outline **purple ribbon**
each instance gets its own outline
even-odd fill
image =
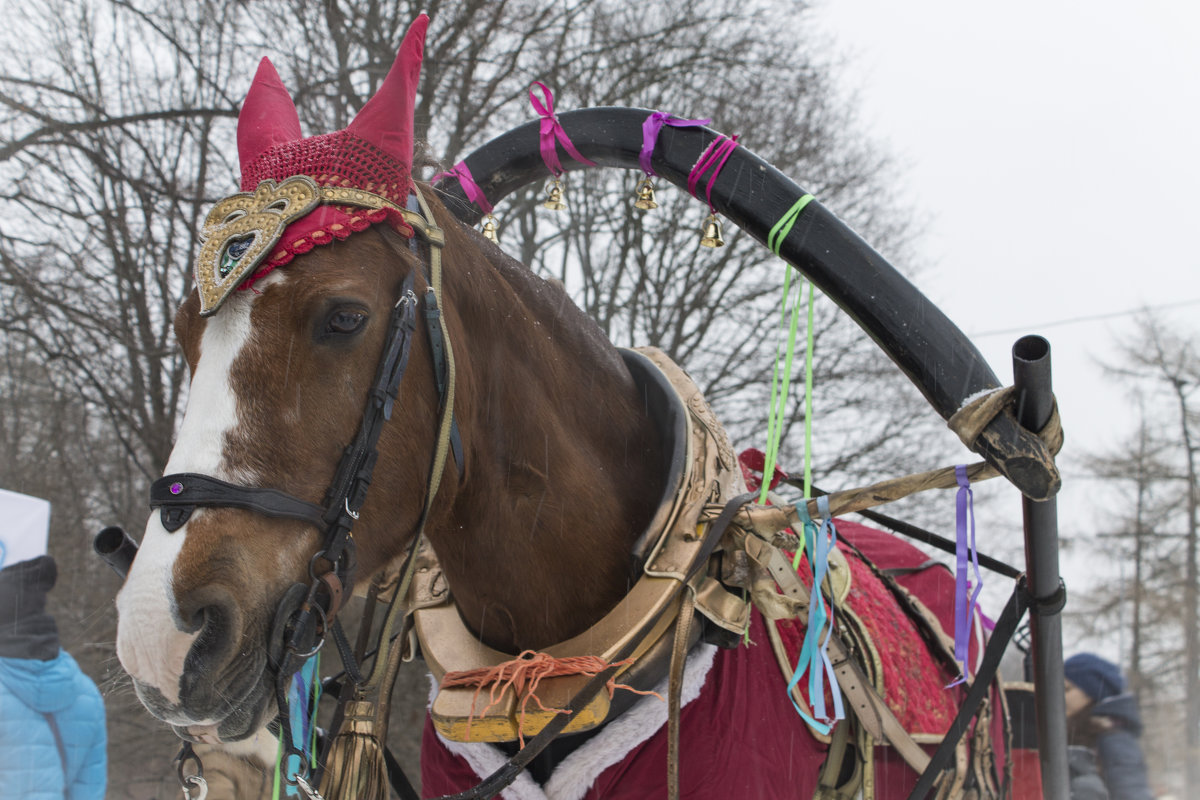
[[[969,649],[972,621],[975,615],[977,600],[982,587],[982,577],[979,569],[975,522],[973,511],[973,496],[965,465],[956,465],[955,470],[957,482],[959,486],[956,497],[956,577],[955,600],[955,660],[962,665],[962,675],[948,686],[953,686],[963,683],[969,675]],[[968,564],[973,568],[975,584],[968,598],[969,585]]]
[[[465,161],[461,161],[449,170],[438,174],[433,177],[431,182],[436,183],[444,177],[454,177],[458,179],[468,200],[474,203],[486,214],[490,214],[495,210],[480,188],[475,182]]]
[[[639,163],[643,172],[648,175],[657,176],[651,165],[651,160],[658,136],[664,125],[675,127],[690,127],[708,125],[712,119],[690,120],[676,117],[665,112],[656,111],[651,113],[643,123],[643,141],[642,148],[639,154]]]
[[[707,183],[706,199],[711,213],[717,213],[711,202],[712,189],[716,179],[729,156],[737,146],[737,134],[730,139],[723,135],[719,135],[705,150],[689,174],[687,184],[689,193],[698,198],[696,194],[696,187],[703,174],[711,168],[713,171]]]
[[[534,87],[541,88],[544,96],[544,102],[538,99],[531,88],[529,94],[531,105],[541,118],[539,141],[541,154],[544,162],[552,174],[556,177],[560,176],[564,171],[558,157],[555,142],[559,142],[572,158],[584,164],[595,166],[595,162],[590,161],[579,153],[566,133],[554,112],[554,99],[552,93],[545,84],[539,81],[534,83]]]

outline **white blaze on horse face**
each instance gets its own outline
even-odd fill
[[[117,601],[120,622],[117,639],[118,656],[125,669],[140,685],[158,690],[169,704],[179,704],[179,680],[183,672],[185,659],[197,634],[183,632],[172,583],[174,564],[185,543],[187,524],[174,532],[167,532],[156,509],[150,516],[142,543]],[[254,296],[252,292],[239,292],[230,297],[222,309],[207,321],[200,343],[200,356],[191,384],[184,420],[166,468],[166,474],[193,472],[236,482],[249,482],[250,475],[231,475],[223,462],[223,445],[227,433],[237,426],[236,398],[230,378],[232,367],[251,335],[250,317]],[[168,720],[177,724],[198,723],[202,720]],[[280,280],[278,271],[267,277]],[[203,513],[203,509],[197,509],[192,516]]]

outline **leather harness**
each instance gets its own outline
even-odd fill
[[[732,497],[741,479],[726,435],[690,378],[661,352],[648,348],[621,353],[633,373],[642,375],[642,386],[668,396],[663,415],[677,442],[668,464],[667,496],[634,553],[643,575],[618,606],[583,634],[546,649],[552,655],[599,654],[610,666],[595,675],[546,678],[539,691],[542,701],[570,713],[528,714],[524,723],[537,734],[499,770],[470,791],[441,800],[470,800],[494,796],[512,781],[560,733],[592,729],[621,711],[601,689],[619,675],[638,685],[657,683],[664,661],[670,659],[669,784],[672,798],[677,795],[679,693],[684,657],[696,637],[689,622],[697,610],[728,644],[748,626],[751,600],[731,592],[713,555],[723,548],[743,551],[796,602],[806,591],[776,547],[766,545],[771,536],[742,523],[751,493]],[[283,595],[269,643],[277,676],[276,694],[282,729],[288,729],[287,681],[332,633],[356,686],[376,679],[361,676],[335,615],[354,579],[353,526],[370,485],[383,423],[390,419],[409,357],[418,314],[413,272],[408,273],[391,316],[389,331],[356,438],[346,447],[322,507],[277,489],[236,485],[210,476],[188,473],[165,475],[151,486],[151,501],[168,533],[183,527],[196,507],[231,507],[309,523],[325,531],[323,547],[309,561],[310,585],[295,584]],[[484,647],[462,624],[433,553],[421,536],[449,451],[463,470],[462,444],[453,417],[453,356],[440,308],[442,234],[419,192],[409,198],[421,209],[397,209],[430,246],[430,286],[423,299],[442,412],[426,501],[401,569],[395,597],[404,598],[402,616],[410,614],[430,670],[439,678],[448,670],[493,665],[512,657]],[[841,686],[872,739],[890,742],[919,774],[930,764],[928,755],[905,732],[836,634],[829,645]],[[445,689],[430,708],[435,726],[446,738],[465,740],[465,722],[475,714],[472,690]],[[515,694],[474,724],[475,741],[515,740]],[[313,798],[304,758],[295,782]],[[831,744],[831,754],[845,751],[845,736]],[[965,763],[948,783],[960,786]],[[300,754],[287,742],[283,756]]]

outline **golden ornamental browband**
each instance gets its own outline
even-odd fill
[[[201,304],[200,316],[213,315],[232,292],[248,278],[273,252],[287,227],[324,204],[360,207],[373,210],[388,208],[400,213],[414,228],[430,237],[429,223],[419,214],[401,207],[381,196],[355,188],[319,186],[310,176],[296,175],[278,183],[270,179],[262,181],[253,192],[236,193],[217,202],[207,215],[201,231],[201,246],[195,262],[194,273]]]

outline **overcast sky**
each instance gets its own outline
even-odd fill
[[[1104,380],[1096,364],[1117,336],[1133,331],[1132,319],[1119,313],[1142,306],[1175,307],[1161,312],[1196,331],[1200,306],[1200,261],[1195,244],[1200,210],[1200,3],[1162,0],[1069,2],[1049,0],[981,4],[943,0],[819,0],[814,16],[847,60],[838,75],[844,91],[855,92],[867,131],[903,165],[904,197],[929,225],[918,251],[930,266],[917,284],[974,340],[1003,381],[1011,382],[1011,345],[1021,333],[1041,333],[1051,342],[1055,385],[1067,437],[1064,486],[1060,499],[1060,529],[1066,537],[1087,533],[1103,522],[1088,507],[1103,486],[1071,473],[1071,458],[1087,448],[1116,443],[1134,422],[1122,389]],[[1067,551],[1064,571],[1080,570],[1079,555]],[[1013,499],[1013,519],[1019,524],[1019,504]],[[1104,315],[1104,320],[1057,324]]]

